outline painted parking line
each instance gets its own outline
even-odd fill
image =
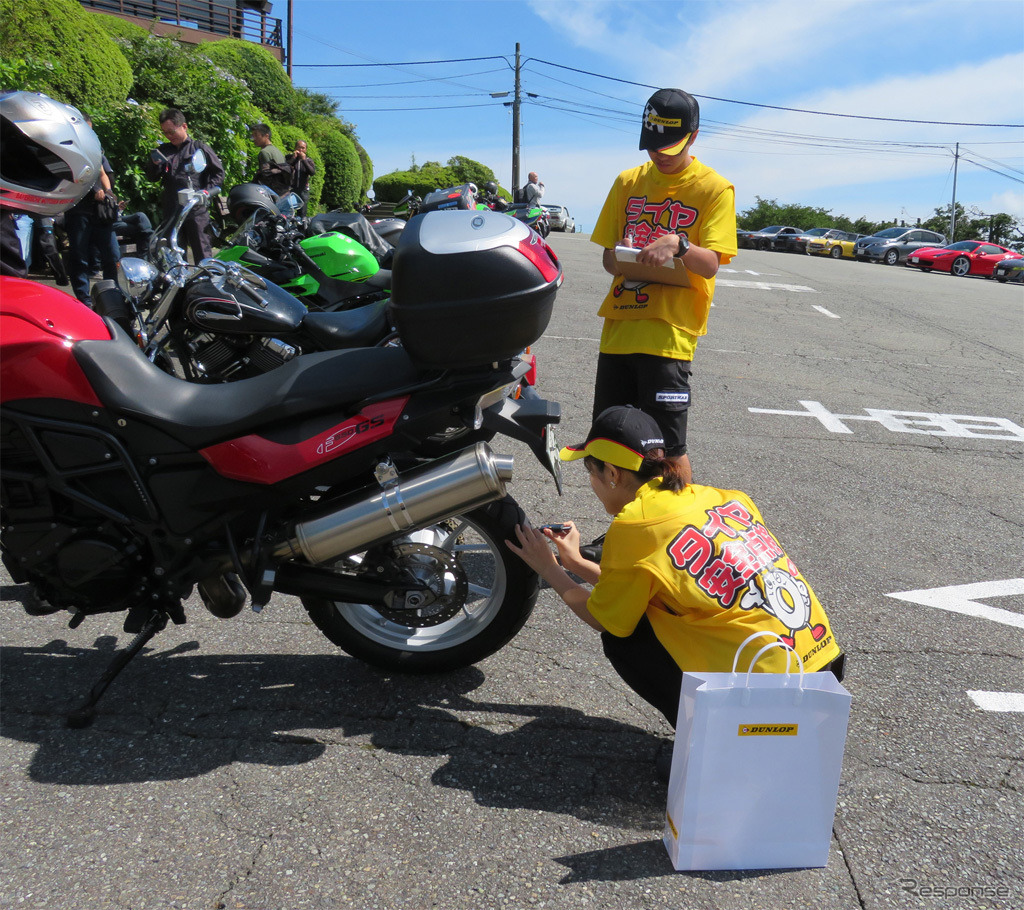
[[[967,694],[980,709],[987,711],[1001,713],[1024,713],[1024,693],[1004,692],[996,692],[980,690],[968,690]]]
[[[830,318],[839,319],[841,317],[833,313],[827,309],[821,306],[817,305],[813,305],[813,309],[817,311]]]
[[[726,287],[753,290],[779,290],[802,293],[818,293],[815,289],[807,286],[761,281],[738,281],[730,279],[717,278],[715,287]]]

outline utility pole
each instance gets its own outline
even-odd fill
[[[513,119],[512,146],[512,188],[513,194],[520,184],[520,119],[521,97],[520,66],[520,45],[517,41],[516,48],[514,96],[512,107]]]
[[[288,0],[287,5],[287,74],[291,82],[292,79],[293,51],[293,0]]]
[[[957,177],[959,150],[959,144],[957,141],[956,145],[954,166],[952,201],[950,218],[949,243],[955,242],[956,208],[956,199]]]

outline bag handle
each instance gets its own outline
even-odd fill
[[[735,653],[732,669],[732,674],[736,673],[739,660],[741,654],[748,644],[756,639],[764,637],[771,637],[773,640],[773,645],[778,644],[785,645],[781,638],[777,633],[765,630],[754,633],[747,637],[738,647]],[[751,668],[758,658],[768,648],[763,648],[757,654],[749,665]]]
[[[747,673],[747,685],[749,685],[749,679],[750,675],[754,670],[754,666],[759,658],[768,651],[776,647],[784,649],[796,659],[800,678],[799,688],[803,688],[804,667],[801,659],[799,655],[791,646],[780,640],[776,640],[764,646],[757,651],[749,666]],[[786,677],[790,676],[790,660],[787,659]]]
[[[790,654],[796,658],[799,672],[799,682],[794,694],[794,705],[800,705],[804,694],[803,684],[804,680],[804,669],[802,660],[797,652],[777,636],[776,640],[764,646],[758,650],[750,664],[746,675],[745,686],[742,693],[741,702],[745,707],[750,701],[750,676],[758,659],[766,652],[776,647],[785,649]],[[790,668],[790,660],[787,659],[786,675],[787,679],[783,687],[788,688],[788,680],[791,675]]]

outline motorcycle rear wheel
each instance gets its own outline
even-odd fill
[[[314,624],[329,640],[354,657],[383,669],[408,673],[448,672],[474,664],[499,650],[515,636],[532,613],[539,591],[539,577],[505,545],[505,539],[514,539],[514,525],[525,521],[525,514],[511,496],[419,531],[402,540],[445,551],[457,565],[457,570],[444,569],[446,590],[461,592],[458,613],[439,625],[407,626],[386,617],[371,605],[302,598],[302,603]]]

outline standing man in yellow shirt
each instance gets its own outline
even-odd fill
[[[699,129],[699,105],[693,95],[679,89],[661,89],[650,98],[644,110],[639,149],[647,152],[651,161],[621,173],[613,183],[590,239],[604,248],[603,266],[614,278],[598,314],[604,318],[596,378],[593,417],[613,405],[632,404],[655,417],[664,435],[667,457],[679,463],[683,480],[690,482],[691,472],[686,440],[692,362],[698,338],[705,334],[718,266],[729,262],[737,251],[734,186],[690,154]],[[626,280],[617,270],[614,248],[617,244],[638,248],[637,263],[660,267],[679,257],[686,269],[690,287]]]

